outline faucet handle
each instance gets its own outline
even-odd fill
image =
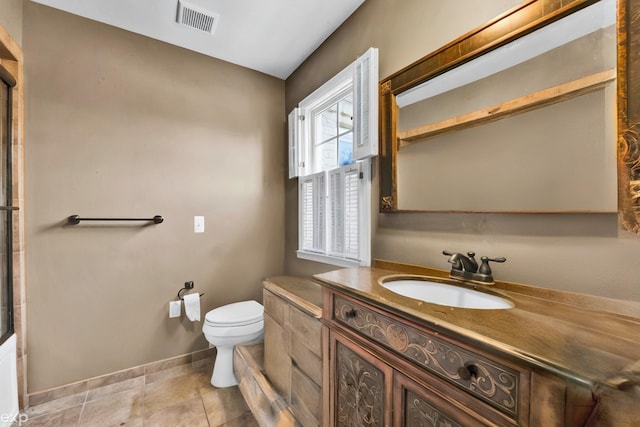
[[[443,250],[442,254],[448,256],[449,256],[448,262],[452,264],[452,269],[461,270],[462,270],[462,263],[459,257],[461,255],[458,253],[453,253],[449,251],[445,250]]]
[[[492,273],[491,267],[489,265],[489,261],[494,262],[503,263],[506,261],[506,257],[491,258],[485,257],[487,256],[482,256],[481,259],[482,262],[480,267],[478,271],[478,273],[487,275],[491,275]]]

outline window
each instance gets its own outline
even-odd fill
[[[370,230],[371,196],[371,157],[377,155],[378,81],[377,49],[370,48],[367,52],[306,98],[289,114],[289,178],[298,177],[299,190],[298,223],[299,236],[298,257],[343,266],[365,266],[370,264],[371,254]]]
[[[314,170],[329,170],[341,166],[353,163],[353,94],[349,93],[336,102],[332,102],[327,108],[317,114],[314,114],[314,121],[313,125],[315,133],[313,140],[313,152],[315,153],[314,160],[318,164],[314,164]]]

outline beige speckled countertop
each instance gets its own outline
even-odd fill
[[[516,284],[496,283],[489,291],[507,298],[516,306],[512,309],[496,310],[465,309],[436,305],[397,295],[381,286],[378,281],[386,276],[402,274],[430,273],[442,276],[442,272],[426,268],[421,270],[417,267],[412,269],[352,268],[338,270],[313,276],[327,286],[393,312],[458,339],[537,369],[541,369],[592,388],[602,383],[612,385],[622,377],[630,377],[623,372],[640,359],[640,304],[548,290]],[[617,307],[621,308],[616,312],[611,310]]]

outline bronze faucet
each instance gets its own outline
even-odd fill
[[[502,263],[506,261],[505,257],[493,258],[489,258],[485,256],[480,257],[481,263],[480,267],[475,259],[475,253],[470,251],[465,255],[461,253],[454,253],[444,250],[442,254],[449,256],[448,262],[452,264],[450,275],[451,278],[480,283],[481,284],[490,285],[495,283],[492,276],[492,272],[489,261]]]

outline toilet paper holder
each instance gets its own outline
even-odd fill
[[[194,288],[194,281],[188,281],[184,284],[185,286],[178,291],[177,295],[180,300],[184,300],[184,292]],[[200,297],[201,297],[205,294],[204,293],[200,293]]]

